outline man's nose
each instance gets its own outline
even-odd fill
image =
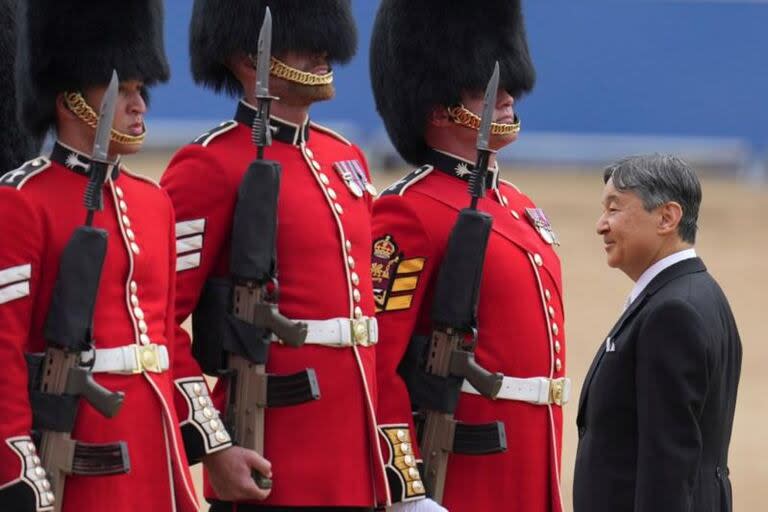
[[[514,104],[514,99],[507,91],[503,89],[499,89],[497,96],[497,108],[502,109],[511,108]]]
[[[607,221],[605,218],[605,214],[601,214],[597,221],[596,226],[596,233],[601,236],[605,234],[608,230],[609,226]]]

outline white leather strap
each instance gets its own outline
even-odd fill
[[[94,349],[95,362],[91,371],[95,372],[127,374],[140,373],[144,371],[159,373],[169,369],[169,359],[167,346],[154,344],[144,345],[131,344],[120,347],[105,349]]]
[[[378,328],[376,319],[371,317],[363,317],[359,319],[353,319],[341,317],[325,320],[293,320],[308,324],[308,332],[305,344],[320,345],[339,348],[350,347],[354,345],[367,346],[374,345],[378,340]]]
[[[569,401],[571,390],[571,380],[567,378],[552,379],[544,377],[518,378],[505,376],[499,393],[495,399],[517,400],[539,405],[547,405],[551,404],[564,405]],[[465,379],[461,388],[461,392],[472,394],[481,394]]]

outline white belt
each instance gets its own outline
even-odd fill
[[[144,345],[131,344],[120,347],[105,349],[96,349],[92,351],[95,358],[92,371],[97,372],[125,374],[136,374],[144,371],[158,373],[168,370],[169,366],[169,359],[167,347],[163,345],[150,344]]]
[[[567,378],[550,379],[545,377],[519,378],[505,376],[497,399],[516,400],[541,405],[557,404],[562,406],[569,401],[571,390],[571,380]],[[465,379],[460,390],[465,393],[481,394]]]
[[[292,321],[307,323],[308,331],[305,344],[321,345],[340,348],[349,347],[356,345],[368,347],[378,342],[378,328],[376,319],[371,317],[363,317],[359,319],[353,319],[341,317],[324,320],[294,320]]]

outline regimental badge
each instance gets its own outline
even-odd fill
[[[560,245],[559,241],[553,229],[549,220],[541,208],[526,208],[526,217],[542,238],[546,243],[551,244]]]
[[[375,196],[377,192],[375,188],[368,180],[364,169],[361,163],[357,160],[347,160],[333,163],[333,167],[342,179],[353,195],[359,198],[363,196],[364,191]]]
[[[414,293],[418,283],[419,275],[423,269],[425,261],[424,257],[404,259],[403,253],[399,251],[396,243],[391,235],[387,235],[374,241],[371,267],[374,297],[377,311],[394,311],[408,309],[411,305]]]

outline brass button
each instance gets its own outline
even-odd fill
[[[334,203],[334,208],[338,214],[343,214],[343,210],[342,206],[338,203]]]
[[[359,303],[361,299],[361,295],[359,290],[355,288],[354,290],[353,288],[353,297],[354,301]]]
[[[329,183],[329,179],[327,175],[323,173],[319,173],[319,178],[322,183],[327,186]]]
[[[557,324],[553,322],[551,328],[554,335],[558,335],[559,331],[559,328]]]
[[[345,240],[345,247],[347,251],[351,251],[352,247],[352,245],[350,241],[349,240]]]
[[[517,220],[521,219],[520,218],[520,216],[517,211],[513,210],[510,210],[511,215]]]
[[[29,442],[27,445],[27,449],[29,453],[33,454],[36,453],[36,447],[34,443],[33,442]]]
[[[401,453],[405,454],[409,454],[411,450],[409,443],[405,443],[405,442],[400,445],[400,449]]]
[[[399,441],[404,441],[407,437],[406,431],[405,431],[401,429],[396,432],[396,436]]]
[[[416,468],[412,467],[411,467],[409,468],[408,469],[408,474],[410,478],[414,480],[419,478],[419,472]]]
[[[139,246],[134,242],[133,242],[130,244],[131,250],[134,254],[138,255],[140,251]]]
[[[348,256],[347,261],[347,263],[350,269],[354,269],[355,267],[355,261],[353,257],[352,256]]]
[[[412,485],[414,491],[420,493],[424,491],[423,483],[419,480],[415,480]]]
[[[361,318],[363,315],[361,308],[358,306],[357,305],[354,309],[354,314],[355,318]]]
[[[143,310],[139,307],[135,307],[133,310],[133,312],[136,318],[142,320],[140,319],[144,319],[144,314]]]
[[[201,396],[197,398],[198,404],[203,407],[209,406],[208,405],[208,401],[207,397],[203,396]]]
[[[548,302],[549,301],[551,300],[551,292],[547,289],[545,289],[544,293],[546,298]]]
[[[313,168],[317,171],[318,171],[321,169],[321,165],[315,160],[311,160],[311,164]]]
[[[215,415],[212,409],[208,407],[204,407],[202,413],[203,411],[203,415],[208,419],[210,419],[214,417]]]
[[[140,329],[141,334],[146,334],[148,330],[148,327],[145,321],[144,320],[140,320],[138,323],[139,331]]]
[[[542,266],[543,264],[543,260],[540,254],[536,253],[535,253],[533,257],[534,261],[537,266]]]
[[[315,156],[314,155],[313,151],[309,148],[305,146],[304,149],[306,156],[311,159]]]
[[[42,487],[44,491],[46,491],[50,490],[51,486],[50,482],[46,479],[44,479],[41,484]]]
[[[222,431],[217,431],[215,434],[215,438],[217,441],[222,443],[228,441],[228,437],[227,434]]]
[[[560,372],[562,369],[562,363],[560,359],[558,357],[555,362],[555,368],[557,372]]]
[[[40,478],[46,477],[45,476],[45,471],[42,467],[38,466],[34,468],[34,471],[36,476]]]
[[[215,431],[219,430],[220,428],[219,422],[217,420],[213,419],[211,419],[209,423],[210,428]]]
[[[194,394],[199,396],[200,395],[202,394],[202,388],[201,384],[197,383],[195,383],[192,388]]]
[[[135,281],[131,281],[129,285],[131,293],[135,294],[137,292],[138,286],[137,288],[137,284]]]
[[[46,492],[46,498],[50,504],[55,502],[55,497],[53,493],[51,492]],[[47,482],[47,480],[44,482],[48,483],[48,487],[50,488],[50,483]]]
[[[509,201],[508,200],[506,196],[502,196],[501,199],[501,201],[504,206],[508,206]]]
[[[555,340],[554,345],[554,349],[557,354],[559,354],[561,351],[561,345],[559,341],[557,340]]]
[[[336,191],[331,188],[327,188],[327,193],[329,197],[333,200],[335,200],[337,197]]]
[[[356,286],[359,284],[359,277],[357,273],[356,272],[352,272],[351,275],[351,279],[353,284]]]
[[[119,201],[119,207],[122,213],[126,213],[127,211],[127,204],[124,200],[120,200],[122,201]]]
[[[553,307],[551,306],[548,307],[548,312],[551,317],[554,317],[555,315],[555,311]]]
[[[143,333],[139,335],[139,340],[142,345],[147,345],[150,343],[150,339],[148,335]]]
[[[119,186],[115,186],[115,192],[120,199],[122,199],[124,196],[123,190]]]
[[[131,223],[131,222],[128,216],[127,215],[123,215],[122,217],[122,221],[123,223],[126,227],[130,227]]]
[[[405,455],[403,459],[404,463],[408,466],[411,467],[415,466],[415,460],[413,456],[409,455]]]
[[[132,241],[135,240],[135,234],[131,228],[127,228],[126,231],[126,235],[128,239]]]
[[[40,465],[41,463],[41,459],[37,456],[36,455],[32,457],[32,461],[34,465]]]
[[[130,299],[131,304],[135,307],[139,305],[139,301],[138,298],[136,294],[131,294]]]

